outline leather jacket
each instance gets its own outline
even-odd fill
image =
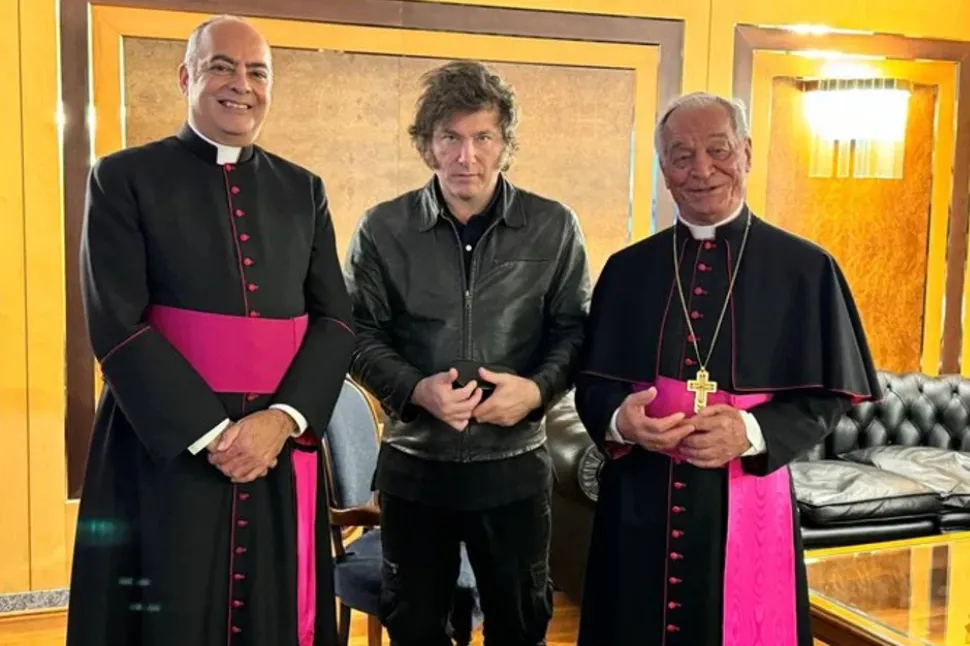
[[[377,205],[363,215],[350,242],[345,272],[358,334],[349,374],[380,401],[387,416],[382,441],[424,459],[464,462],[509,458],[535,449],[545,442],[544,411],[572,386],[589,307],[591,289],[584,238],[576,215],[562,204],[516,188],[501,176],[496,216],[473,250],[468,278],[457,228],[442,210],[437,197],[434,179],[422,188]],[[543,405],[512,428],[472,421],[464,431],[457,431],[410,401],[412,391],[422,378],[447,370],[460,358],[501,365],[537,382]]]

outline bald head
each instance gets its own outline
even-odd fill
[[[243,18],[238,16],[225,14],[210,18],[199,24],[191,33],[188,38],[183,61],[190,69],[194,69],[200,59],[200,51],[211,48],[212,32],[216,31],[215,38],[221,36],[220,32],[229,32],[229,37],[242,37],[261,43],[266,48],[268,59],[270,51],[269,47],[262,35]]]
[[[218,143],[233,146],[244,146],[253,143],[258,134],[271,102],[271,52],[268,44],[261,34],[244,19],[234,16],[223,15],[212,18],[200,24],[189,37],[183,62],[179,68],[179,86],[188,101],[189,123],[203,135]]]

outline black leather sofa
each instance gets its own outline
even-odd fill
[[[880,402],[859,404],[841,418],[828,438],[791,465],[804,544],[807,549],[869,543],[928,535],[942,532],[970,530],[970,379],[954,376],[932,377],[919,373],[879,373],[885,396]],[[553,496],[553,532],[550,558],[553,581],[574,601],[579,602],[602,458],[580,422],[570,393],[551,409],[545,421],[557,480]]]

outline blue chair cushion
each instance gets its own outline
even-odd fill
[[[367,532],[346,546],[344,555],[337,558],[335,562],[335,593],[342,603],[357,611],[370,615],[378,615],[379,611],[382,567],[382,554],[381,531],[378,527]],[[459,575],[457,585],[458,589],[468,590],[477,601],[476,581],[464,545],[462,545]],[[477,609],[473,614],[476,625],[480,617]]]

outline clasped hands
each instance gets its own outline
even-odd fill
[[[492,395],[482,402],[482,390],[475,379],[460,388],[455,388],[453,384],[458,377],[458,371],[453,368],[448,371],[434,374],[419,381],[412,395],[412,402],[421,407],[456,430],[464,430],[472,418],[479,422],[512,427],[541,405],[541,395],[538,385],[532,380],[511,374],[493,372],[484,368],[479,368],[479,377],[484,381],[495,385]]]
[[[283,411],[272,409],[253,413],[231,425],[216,439],[208,447],[208,460],[234,483],[248,483],[266,475],[270,469],[276,466],[277,458],[286,440],[297,428],[295,421]]]
[[[620,406],[616,418],[616,429],[622,437],[651,451],[667,453],[675,450],[690,463],[700,468],[717,468],[722,467],[745,452],[751,446],[747,436],[744,421],[737,409],[727,405],[710,405],[689,418],[683,413],[677,413],[661,418],[648,417],[644,408],[657,397],[656,388],[652,388],[629,395]]]

